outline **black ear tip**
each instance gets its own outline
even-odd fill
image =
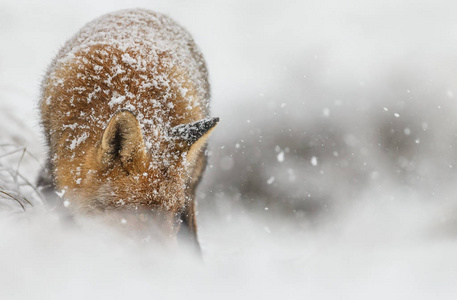
[[[205,122],[205,120],[203,121],[205,125],[209,129],[215,126],[219,122],[220,118],[218,117],[213,117],[211,118],[207,118]]]
[[[217,125],[220,119],[218,118],[220,117],[213,117],[209,118],[205,119],[207,120],[202,120],[201,126],[202,124],[202,130],[203,128],[205,132],[211,129]]]
[[[203,136],[209,131],[216,126],[219,121],[219,117],[210,117],[191,123],[183,124],[175,126],[171,130],[171,135],[180,139],[181,140],[186,141],[188,145],[192,145],[194,143]]]

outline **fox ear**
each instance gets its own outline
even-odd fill
[[[113,116],[103,134],[102,140],[99,149],[99,160],[104,167],[111,167],[116,163],[120,163],[123,168],[128,172],[131,172],[134,167],[136,162],[142,159],[146,152],[145,149],[145,145],[139,122],[138,121],[133,113],[129,111],[120,111]]]
[[[218,116],[213,118],[208,118],[195,122],[187,124],[178,125],[173,128],[171,133],[173,137],[177,140],[180,147],[182,151],[187,151],[187,161],[194,161],[196,158],[199,152],[203,149],[211,131],[213,130],[219,121]]]

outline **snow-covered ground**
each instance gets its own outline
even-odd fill
[[[0,196],[0,299],[96,299],[101,297],[204,298],[341,298],[452,299],[456,293],[457,254],[457,123],[457,20],[454,15],[457,5],[452,1],[256,1],[20,1],[0,1],[0,187],[13,196],[24,196],[35,205],[24,214],[17,202],[6,195]],[[60,223],[56,214],[41,208],[40,199],[27,181],[33,183],[44,160],[45,152],[38,122],[37,104],[41,76],[60,46],[86,22],[106,12],[128,7],[143,7],[166,13],[183,25],[192,33],[207,59],[212,87],[212,112],[222,119],[210,142],[211,162],[199,192],[199,214],[200,238],[204,254],[204,265],[183,252],[130,243],[109,230],[89,222],[80,228],[67,228]]]

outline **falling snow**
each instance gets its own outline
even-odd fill
[[[223,120],[210,139],[207,171],[199,188],[198,227],[203,253],[204,267],[171,248],[161,253],[151,237],[143,237],[141,247],[116,235],[108,228],[81,221],[81,226],[65,227],[69,220],[55,211],[41,208],[32,189],[27,198],[35,205],[27,214],[2,214],[0,232],[2,242],[2,297],[6,299],[41,298],[95,298],[102,292],[112,298],[214,298],[280,298],[290,292],[298,299],[326,298],[403,299],[451,298],[455,293],[455,197],[457,140],[454,65],[457,47],[449,37],[457,36],[455,22],[451,16],[457,6],[451,1],[438,5],[428,0],[411,10],[411,2],[395,1],[395,15],[376,3],[316,2],[296,1],[287,5],[275,0],[267,5],[237,0],[206,6],[159,0],[156,5],[187,26],[197,39],[208,59],[213,92],[212,111]],[[25,10],[19,1],[11,1],[0,10],[2,24],[0,57],[2,142],[23,144],[39,161],[25,155],[18,170],[33,184],[46,158],[40,127],[35,125],[37,78],[50,57],[89,13],[79,2],[62,4],[46,0]],[[112,65],[98,64],[75,73],[74,83],[90,76],[102,78],[99,86],[75,86],[67,104],[93,104],[102,99],[111,112],[125,109],[138,111],[146,106],[162,110],[164,114],[145,113],[137,114],[149,153],[164,161],[173,160],[165,147],[171,125],[178,124],[166,117],[167,113],[182,107],[168,100],[176,96],[190,97],[183,105],[183,114],[199,108],[197,99],[203,99],[206,110],[209,97],[204,80],[195,88],[163,76],[146,77],[140,86],[144,91],[158,87],[163,93],[144,97],[132,90],[126,79],[132,74],[145,72],[148,60],[159,56],[139,57],[127,44],[110,42],[111,46],[124,51]],[[80,150],[101,132],[85,126],[92,111],[82,110],[68,118],[58,134],[65,139],[60,145],[68,152],[88,156]],[[85,49],[67,44],[56,64],[65,64],[75,57],[83,68],[89,63],[76,55]],[[91,3],[90,13],[94,15],[120,5],[103,1]],[[118,35],[136,43],[136,26],[128,33],[117,30]],[[88,170],[82,168],[71,173],[71,181],[82,180]],[[57,77],[52,88],[63,92],[68,81]],[[114,218],[112,222],[125,228],[133,224],[128,218]],[[110,119],[92,117],[96,128],[103,129]],[[64,103],[65,98],[42,97],[43,104]],[[16,159],[10,168],[1,167],[16,177]],[[165,41],[154,48],[159,52],[171,45]],[[139,1],[132,6],[154,7],[150,2]],[[78,159],[77,154],[63,156],[65,160]],[[75,202],[63,201],[63,207],[74,206]],[[191,63],[191,73],[199,68],[197,63]],[[157,20],[168,24],[168,18],[159,16]],[[188,34],[173,26],[171,32]],[[65,197],[70,191],[61,190],[58,195]],[[104,61],[114,58],[101,52]],[[87,38],[85,46],[98,43]],[[121,83],[122,89],[112,90],[116,83]],[[7,196],[0,199],[3,211]],[[173,66],[186,66],[188,59]],[[64,113],[51,119],[66,119]],[[24,183],[17,177],[18,189]]]
[[[283,162],[284,160],[284,151],[281,151],[277,156],[278,163],[279,162]]]
[[[318,161],[317,157],[313,156],[311,159],[311,161],[310,161],[313,166],[317,166],[318,165]]]

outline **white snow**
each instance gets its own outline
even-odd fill
[[[313,166],[317,166],[318,165],[318,161],[317,157],[313,156],[310,161]]]
[[[278,162],[283,162],[284,160],[284,151],[281,151],[278,155],[277,153],[277,158]]]
[[[136,63],[137,65],[137,60],[131,57],[128,53],[124,53],[122,56],[122,60],[123,62],[131,65],[131,66],[135,66]]]
[[[131,7],[145,7],[167,13],[193,34],[208,62],[212,87],[212,114],[222,118],[211,139],[209,149],[213,154],[200,189],[198,222],[204,265],[175,249],[162,249],[149,242],[138,245],[100,225],[83,221],[83,226],[67,228],[56,212],[37,208],[22,214],[19,210],[5,211],[0,216],[1,299],[132,299],[149,298],[242,299],[246,298],[337,299],[452,299],[456,293],[457,262],[456,221],[455,124],[457,108],[454,102],[456,59],[455,1],[395,1],[324,1],[266,2],[237,0],[224,2],[186,1],[67,1],[5,1],[0,3],[0,106],[1,142],[24,145],[33,156],[25,155],[17,170],[33,183],[46,156],[37,116],[38,86],[46,67],[61,45],[87,21],[113,10]],[[24,181],[13,181],[21,153],[1,158],[0,183],[15,191]],[[37,204],[40,199],[23,185],[19,190]],[[293,214],[276,209],[278,202],[285,211],[291,205],[297,211]],[[1,207],[16,206],[2,197]],[[160,77],[145,88],[164,83]],[[315,155],[319,168],[313,167],[311,155]],[[81,137],[72,136],[70,142],[76,144]],[[125,63],[136,63],[126,56]],[[128,93],[121,104],[128,104]],[[286,145],[290,150],[284,160]],[[258,193],[243,195],[257,189]],[[290,198],[297,202],[283,202]]]
[[[126,98],[125,96],[117,95],[113,95],[113,96],[108,104],[111,108],[122,103],[123,103]]]
[[[80,136],[72,140],[69,146],[69,149],[73,150],[82,143],[89,137],[89,134],[87,132],[83,132]]]

